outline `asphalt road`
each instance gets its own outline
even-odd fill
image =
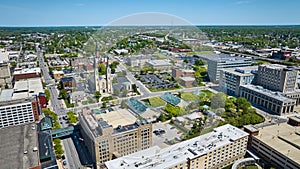
[[[40,66],[43,72],[43,77],[44,81],[50,86],[48,88],[50,92],[50,99],[53,110],[58,116],[65,116],[66,114],[65,108],[63,106],[62,100],[58,100],[58,93],[55,87],[55,82],[52,78],[49,73],[49,70],[44,61],[43,57],[43,53],[38,49],[37,50],[37,55],[39,60]],[[83,167],[80,162],[75,146],[71,138],[67,138],[62,141],[65,152],[65,156],[66,158],[67,164],[66,168],[73,169],[83,168]],[[59,124],[60,122],[62,128],[68,127],[68,124],[66,124],[63,118],[59,118]]]

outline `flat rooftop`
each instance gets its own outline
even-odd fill
[[[41,69],[39,68],[30,68],[22,69],[19,68],[15,69],[13,74],[16,75],[24,74],[35,73],[40,74],[41,73]]]
[[[191,77],[180,77],[181,80],[186,81],[195,81],[195,78]]]
[[[38,151],[33,151],[33,149],[38,147],[37,130],[36,132],[37,127],[33,122],[32,124],[22,125],[0,129],[0,152],[1,156],[0,160],[1,168],[10,169],[8,168],[21,169],[26,169],[40,165],[39,164],[39,156]],[[25,150],[27,153],[25,154]]]
[[[281,92],[274,92],[270,90],[266,89],[261,86],[253,85],[243,85],[242,87],[255,91],[259,93],[270,97],[283,102],[291,101],[291,102],[296,100],[292,99],[291,99],[283,96]]]
[[[157,146],[152,147],[135,153],[106,162],[105,164],[108,169],[122,168],[125,169],[140,169],[144,168],[147,169],[154,168],[156,169],[167,168],[183,162],[187,161],[188,158],[192,159],[200,156],[231,143],[235,140],[248,136],[249,134],[233,126],[227,124],[220,127],[216,128],[211,132],[201,136],[179,143],[173,145],[169,147],[161,149]]]
[[[295,127],[290,125],[286,123],[280,123],[279,125],[275,125],[267,126],[264,127],[259,129],[259,133],[258,136],[254,136],[258,139],[264,143],[271,147],[278,152],[279,152],[299,164],[300,162],[300,153],[299,149],[300,145],[300,128],[299,126]]]
[[[41,80],[41,78],[29,78],[31,79],[19,80],[21,81],[16,81],[14,87],[14,92],[12,96],[12,99],[24,98],[29,97],[34,95],[38,95],[41,91],[42,93],[44,92],[43,87]]]
[[[228,72],[235,75],[240,76],[246,76],[253,75],[252,71],[253,72],[258,70],[258,66],[245,66],[247,67],[231,68],[227,68],[223,69],[224,72]]]
[[[171,66],[171,64],[169,60],[151,60],[146,63],[153,65],[151,66]]]
[[[124,109],[120,109],[118,110],[113,111],[106,113],[98,114],[94,114],[94,117],[98,120],[103,119],[103,121],[105,121],[114,128],[118,127],[119,125],[124,126],[128,125],[133,124],[136,122],[137,118],[128,111],[129,110]]]

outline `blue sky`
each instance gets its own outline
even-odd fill
[[[97,0],[1,0],[0,5],[0,14],[1,18],[0,23],[1,26],[46,26],[91,25],[104,25],[121,17],[136,13],[149,12],[159,12],[171,14],[185,19],[195,25],[277,25],[300,24],[300,0],[184,0]]]

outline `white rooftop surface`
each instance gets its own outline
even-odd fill
[[[170,167],[183,162],[187,160],[187,157],[191,159],[205,154],[225,145],[229,144],[233,141],[249,135],[247,133],[241,130],[228,124],[219,127],[214,129],[214,131],[198,137],[176,144],[166,148],[162,149],[156,146],[148,149],[119,158],[109,161],[105,163],[108,169],[151,169],[158,169]],[[139,163],[138,167],[134,166]]]
[[[39,68],[27,68],[25,69],[15,70],[14,73],[14,75],[17,75],[31,73],[41,73],[41,69]]]
[[[254,75],[250,72],[253,70],[254,72],[254,70],[258,70],[258,66],[249,66],[245,67],[233,68],[227,68],[222,70],[228,72],[229,72],[236,75],[241,76],[245,76]],[[243,73],[239,71],[244,71],[244,73]]]
[[[181,80],[186,81],[195,81],[195,78],[191,77],[180,77]]]
[[[148,61],[148,63],[154,66],[158,66],[171,65],[171,63],[167,60],[152,60]]]
[[[0,97],[0,101],[6,101],[11,100],[14,90],[12,89],[4,89],[6,90],[2,90],[1,93]]]
[[[188,119],[191,120],[195,120],[201,118],[201,116],[196,112],[193,113],[187,116]]]
[[[44,92],[42,83],[40,78],[33,78],[24,80],[17,81],[15,82],[14,89],[15,93],[13,94],[12,99],[14,99],[25,98],[33,95],[37,95],[41,92]],[[21,92],[22,91],[24,92]]]
[[[55,70],[54,72],[53,70],[53,74],[64,74],[64,72],[63,71],[59,71]]]
[[[1,52],[0,50],[0,63],[4,63],[8,61],[8,53],[6,52]]]
[[[119,125],[124,126],[132,124],[134,124],[136,121],[137,120],[136,117],[127,110],[125,109],[118,109],[120,110],[113,111],[106,113],[98,114],[94,114],[95,117],[98,121],[101,118],[108,123],[108,124],[113,126],[113,128],[115,128],[119,126]]]
[[[185,69],[181,71],[189,73],[194,73],[196,71],[189,69]]]

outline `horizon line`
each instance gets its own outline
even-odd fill
[[[192,25],[0,25],[0,28],[11,27],[29,27],[27,28],[33,27],[37,27],[35,28],[42,27],[133,27],[146,26],[150,27],[163,26],[170,27],[175,26],[173,27],[180,26],[300,26],[300,24],[196,24]]]

